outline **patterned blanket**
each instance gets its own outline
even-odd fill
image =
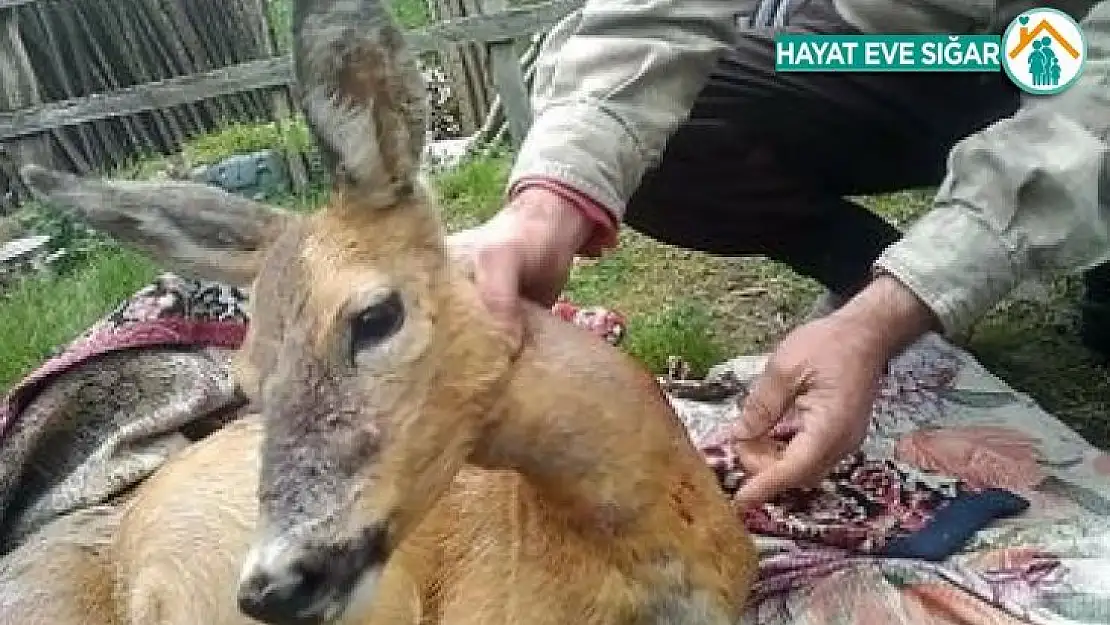
[[[762,552],[761,570],[746,623],[773,625],[843,623],[1007,624],[1012,623],[1110,623],[1110,458],[980,366],[971,356],[935,336],[927,336],[891,362],[874,409],[871,433],[860,453],[845,460],[819,488],[790,494],[749,513],[743,520],[756,536]],[[193,281],[166,274],[125,302],[11,390],[0,408],[0,556],[52,518],[121,496],[159,467],[171,453],[236,417],[244,403],[228,377],[227,355],[241,341],[247,322],[244,293],[220,284]],[[660,379],[674,406],[726,492],[734,492],[743,477],[728,444],[727,429],[746,384],[762,366],[763,356],[739,358],[716,367],[705,380]],[[616,344],[625,336],[624,319],[616,312],[559,302],[552,312]],[[788,438],[798,426],[787,422],[777,434]]]
[[[800,494],[754,512],[746,521],[755,532],[763,558],[747,623],[760,625],[829,624],[888,625],[892,624],[981,625],[1110,623],[1110,457],[1040,408],[1031,398],[1007,386],[965,352],[930,334],[891,362],[873,411],[872,427],[860,455],[845,461],[817,493]],[[671,399],[702,449],[714,450],[710,460],[727,472],[731,464],[717,441],[724,439],[735,402]],[[735,358],[709,375],[747,382],[763,367],[764,356]]]
[[[218,284],[189,281],[167,274],[129,298],[11,389],[0,405],[0,557],[15,547],[26,536],[54,518],[84,507],[112,501],[151,474],[172,454],[232,418],[245,403],[229,377],[228,356],[242,340],[246,326],[245,299],[241,291]]]

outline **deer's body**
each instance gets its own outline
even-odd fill
[[[538,335],[536,343],[563,351],[562,357],[530,351],[522,356],[521,371],[505,408],[531,413],[539,426],[529,448],[541,454],[544,440],[598,436],[590,403],[622,407],[626,414],[612,414],[659,443],[658,455],[631,453],[629,443],[598,441],[611,450],[608,468],[625,472],[610,478],[633,487],[642,518],[632,520],[605,518],[615,510],[635,508],[627,499],[563,502],[516,471],[465,465],[445,493],[394,552],[378,583],[375,601],[345,623],[364,625],[424,623],[536,625],[642,623],[734,624],[754,574],[755,558],[750,541],[718,495],[716,486],[677,422],[657,401],[652,380],[634,367],[615,367],[613,349],[550,316],[541,323],[559,336]],[[133,614],[155,599],[164,606],[175,605],[192,619],[197,605],[210,610],[205,619],[180,622],[245,625],[251,622],[235,612],[235,583],[257,520],[255,513],[262,425],[251,415],[200,442],[144,484],[124,519],[120,557],[128,576],[123,581]],[[556,365],[571,379],[604,394],[566,393],[548,382]],[[574,489],[592,496],[613,488],[593,480]],[[531,353],[547,362],[530,368]]]
[[[436,623],[489,624],[734,623],[754,573],[755,557],[750,540],[722,501],[715,484],[651,379],[602,342],[542,312],[535,313],[533,333],[501,409],[527,418],[512,417],[517,424],[533,423],[526,449],[541,457],[547,441],[557,449],[576,439],[597,438],[592,445],[610,450],[604,457],[609,480],[631,488],[606,503],[603,493],[616,490],[602,480],[576,484],[574,490],[594,500],[576,500],[575,492],[552,494],[512,469],[485,469],[469,463],[396,551],[383,571],[374,600],[343,621],[355,625]],[[96,624],[251,625],[235,604],[236,583],[255,528],[263,424],[253,413],[192,445],[145,482],[116,512],[98,510],[59,519],[10,557],[23,563],[7,588],[0,579],[0,597],[16,600],[12,623],[78,625],[91,613],[107,615]],[[616,409],[609,417],[632,426],[612,435],[646,437],[651,445],[605,439],[598,412]],[[640,519],[607,518],[614,510],[639,508]],[[579,392],[563,392],[571,381]],[[640,452],[655,446],[657,454]]]
[[[115,591],[115,561],[112,543],[118,534],[121,510],[116,507],[97,507],[80,511],[57,519],[26,539],[21,545],[0,560],[0,625],[115,625],[119,622]]]
[[[193,183],[96,182],[29,166],[23,175],[42,197],[77,208],[86,221],[152,253],[176,268],[252,287],[252,322],[236,363],[237,380],[258,412],[194,445],[156,473],[126,502],[109,547],[87,557],[88,565],[112,571],[109,604],[120,624],[433,624],[732,625],[742,613],[757,564],[753,544],[654,379],[627,355],[536,307],[529,307],[519,342],[487,318],[472,280],[447,253],[435,207],[416,174],[423,138],[420,79],[399,33],[376,0],[298,0],[293,4],[294,55],[306,116],[336,180],[329,206],[311,216],[297,216]],[[79,581],[53,590],[59,601],[90,601],[104,586]],[[14,584],[49,579],[49,566],[33,563]],[[32,610],[15,622],[43,622]]]

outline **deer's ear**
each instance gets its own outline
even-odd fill
[[[295,216],[270,206],[203,184],[187,182],[147,182],[85,178],[28,164],[21,169],[23,179],[37,199],[46,203],[75,211],[76,217],[91,227],[147,254],[170,270],[186,276],[218,280],[237,286],[249,286],[260,269],[266,250]]]

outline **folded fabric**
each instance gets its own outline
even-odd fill
[[[927,475],[894,460],[868,458],[862,453],[856,453],[841,461],[819,487],[792,491],[767,504],[745,511],[744,522],[751,532],[844,549],[858,553],[939,561],[956,552],[977,532],[994,520],[1018,514],[1028,508],[1029,502],[1016,494],[1000,489],[973,490],[957,479]],[[743,470],[731,445],[722,440],[703,445],[701,451],[716,474],[723,490],[733,496],[743,482]]]
[[[246,332],[246,296],[241,290],[218,283],[184,279],[172,274],[164,274],[129,298],[63,348],[55,350],[53,356],[9,390],[0,407],[0,441],[5,436],[20,413],[53,378],[85,362],[108,353],[128,349],[159,346],[219,347],[233,349],[241,344]]]
[[[565,299],[559,299],[552,308],[552,312],[559,317],[601,337],[612,345],[618,345],[623,339],[626,333],[626,318],[620,313],[600,306],[582,307],[576,305]]]

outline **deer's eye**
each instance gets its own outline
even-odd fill
[[[352,359],[360,351],[377,345],[398,331],[404,322],[404,306],[400,295],[394,290],[389,296],[363,310],[352,320],[351,337],[351,345]]]

